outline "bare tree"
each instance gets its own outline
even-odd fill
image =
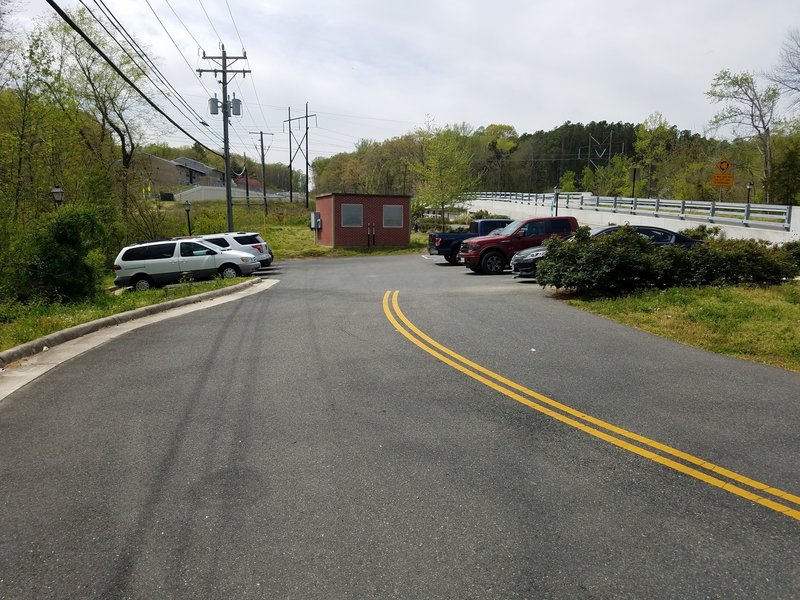
[[[788,32],[780,53],[778,66],[768,75],[769,79],[787,93],[791,100],[791,105],[796,108],[800,108],[800,29],[794,28]]]
[[[722,110],[710,120],[713,127],[731,125],[737,134],[754,138],[762,156],[762,185],[765,190],[765,201],[769,202],[766,184],[770,179],[772,158],[772,125],[777,121],[776,114],[777,105],[780,98],[780,92],[777,86],[769,86],[760,90],[753,75],[748,72],[737,74],[724,70],[718,73],[706,95],[715,103],[724,103]]]
[[[16,8],[14,0],[0,0],[0,87],[5,87],[7,83],[8,77],[9,65],[12,59],[16,44],[10,24],[9,18]]]

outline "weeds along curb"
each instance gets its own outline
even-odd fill
[[[102,329],[175,308],[230,294],[261,282],[258,277],[250,280],[231,286],[132,310],[71,327],[36,339],[4,351],[0,352],[0,370],[16,361],[32,356],[55,346]]]

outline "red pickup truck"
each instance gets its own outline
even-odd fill
[[[577,230],[578,224],[575,217],[567,216],[541,217],[514,221],[508,225],[498,234],[467,239],[461,245],[458,257],[464,261],[466,267],[476,272],[491,274],[501,274],[510,263],[511,257],[518,251],[535,246],[540,246],[547,239],[554,235],[567,238]]]

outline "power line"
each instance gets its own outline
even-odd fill
[[[217,36],[218,42],[222,43],[222,39],[220,35],[217,31],[210,17],[203,4],[202,0],[198,0],[198,4],[199,3],[212,29]]]
[[[167,5],[184,28],[200,50],[203,50],[202,46],[187,27],[179,15],[172,6],[168,0],[164,0]],[[151,6],[151,11],[155,13]],[[149,0],[148,3],[149,6]]]
[[[235,30],[240,43],[242,48],[244,54],[244,43],[241,36],[230,6],[228,0],[225,0],[225,2]]]
[[[144,0],[147,2],[148,6],[167,36],[173,44],[181,57],[189,68],[192,73],[207,93],[208,97],[212,93],[205,86],[201,79],[198,77],[193,68],[170,33],[168,29],[155,11],[150,3],[150,0]],[[165,0],[167,4],[184,27],[191,38],[197,43],[197,41],[171,6],[168,0]],[[200,46],[198,42],[198,49]]]
[[[196,142],[202,147],[216,155],[221,156],[219,153],[213,150],[198,140],[188,132],[158,106],[133,82],[130,79],[76,23],[52,0],[47,0],[48,4],[53,8],[66,24],[82,37],[91,48],[131,87],[154,109],[188,137]]]
[[[200,121],[203,121],[202,117],[182,98],[180,94],[164,76],[152,60],[146,54],[136,40],[130,34],[101,0],[94,0],[95,4],[112,26],[114,26],[135,53],[148,64],[162,84],[172,90],[182,105]],[[85,4],[84,0],[79,1],[88,12],[132,62],[141,72],[177,111],[186,117],[175,103],[152,79],[148,71],[139,64],[129,51],[109,30],[104,22]]]

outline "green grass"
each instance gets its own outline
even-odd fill
[[[0,352],[24,343],[70,327],[134,309],[225,287],[243,282],[243,278],[234,278],[191,283],[143,292],[125,293],[117,296],[110,293],[102,295],[93,301],[69,305],[53,304],[34,304],[24,305],[17,303],[0,304]]]
[[[590,300],[575,299],[569,300],[570,304],[636,328],[695,347],[800,372],[800,283],[796,281],[779,286],[760,287],[703,288],[695,289],[676,288],[663,291],[651,291],[623,298]]]

